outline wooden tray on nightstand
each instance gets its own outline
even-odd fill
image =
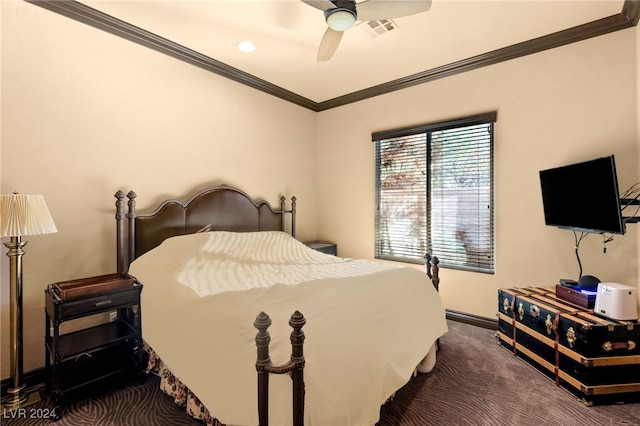
[[[133,286],[135,281],[133,277],[125,273],[115,273],[104,275],[79,279],[56,283],[52,284],[52,288],[58,297],[63,300],[68,299],[96,294]]]

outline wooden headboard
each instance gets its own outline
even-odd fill
[[[125,193],[119,190],[116,195],[117,272],[127,272],[131,262],[169,237],[190,234],[205,230],[219,230],[241,232],[268,231],[286,231],[286,214],[291,214],[291,235],[295,237],[296,197],[291,197],[291,210],[286,210],[286,197],[280,197],[280,210],[274,210],[268,202],[254,200],[242,190],[223,185],[198,192],[186,202],[171,199],[163,202],[150,214],[136,214],[136,195],[132,190],[126,195],[128,208],[125,213]]]

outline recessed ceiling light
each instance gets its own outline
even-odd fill
[[[255,51],[256,47],[255,46],[252,42],[248,41],[242,41],[237,44],[237,49],[243,52],[247,53]]]

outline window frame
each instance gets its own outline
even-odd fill
[[[380,151],[378,141],[424,134],[426,147],[426,163],[425,167],[426,183],[425,207],[426,211],[426,233],[425,244],[427,248],[424,254],[428,253],[438,256],[441,262],[440,267],[465,270],[476,272],[494,274],[496,266],[495,225],[494,170],[495,124],[497,120],[497,111],[481,114],[409,127],[382,131],[372,133],[372,140],[375,144],[375,235],[375,258],[379,259],[409,263],[423,263],[422,259],[381,255],[379,236],[381,197],[381,174],[379,157]],[[489,155],[489,192],[490,210],[489,217],[491,256],[490,265],[487,267],[453,264],[447,262],[446,256],[440,256],[436,253],[429,253],[433,249],[430,231],[432,216],[432,178],[431,174],[432,162],[432,133],[437,131],[448,130],[483,124],[490,124]]]

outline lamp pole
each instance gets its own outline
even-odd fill
[[[35,392],[31,394],[25,392],[26,387],[23,382],[23,343],[22,302],[22,257],[24,253],[23,248],[28,242],[21,241],[21,236],[13,236],[10,241],[3,244],[10,250],[6,253],[10,261],[10,352],[11,371],[10,372],[10,386],[7,392],[7,399],[2,403],[4,409],[15,409],[40,401],[39,393]]]

